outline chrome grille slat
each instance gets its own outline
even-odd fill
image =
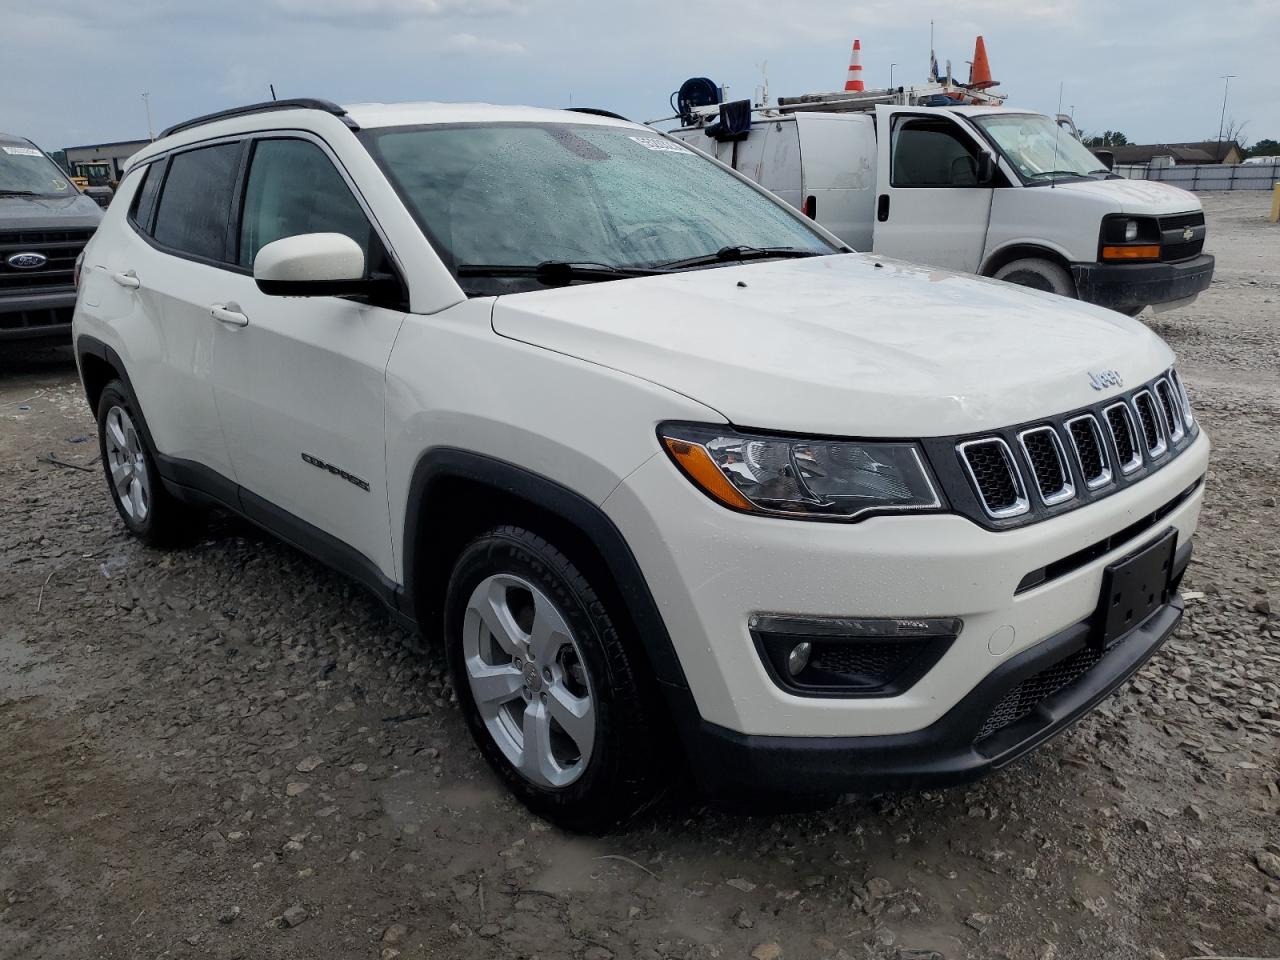
[[[1153,460],[1163,455],[1168,448],[1163,420],[1157,408],[1157,403],[1149,390],[1143,389],[1133,395],[1132,403],[1140,425],[1142,437],[1148,454]]]
[[[1030,506],[1019,468],[1007,443],[998,436],[961,443],[957,449],[985,511],[994,519],[1007,519],[1027,513]]]
[[[1156,382],[1154,389],[1155,395],[1159,402],[1158,407],[1163,416],[1168,437],[1175,444],[1181,441],[1185,434],[1185,428],[1179,407],[1179,402],[1169,380],[1162,378]]]
[[[1177,371],[1171,368],[1169,372],[1170,379],[1177,392],[1185,428],[1189,430],[1193,428],[1194,420],[1191,410],[1190,399],[1185,387]]]
[[[1065,453],[1056,430],[1048,425],[1023,431],[1017,436],[1042,502],[1048,507],[1070,500],[1076,495]]]
[[[1107,451],[1100,424],[1092,414],[1086,414],[1067,421],[1065,425],[1075,454],[1078,468],[1088,490],[1096,490],[1112,482],[1113,476],[1110,464],[1110,457]]]
[[[1142,455],[1138,440],[1134,418],[1126,402],[1121,401],[1105,408],[1104,413],[1111,439],[1117,456],[1121,474],[1129,474],[1142,466]]]

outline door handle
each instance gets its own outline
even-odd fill
[[[126,272],[120,272],[113,274],[114,281],[119,285],[126,288],[135,289],[140,288],[140,280],[138,279],[134,270],[131,269]]]
[[[216,304],[211,307],[210,313],[213,318],[229,325],[240,327],[248,326],[249,321],[248,317],[240,311],[239,305],[235,303]]]
[[[881,194],[878,199],[877,218],[879,222],[886,222],[889,216],[890,198],[888,194]]]

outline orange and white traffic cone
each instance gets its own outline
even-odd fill
[[[980,90],[989,88],[997,85],[998,81],[993,80],[983,38],[980,34],[976,39],[974,58],[971,66],[969,87]]]
[[[861,45],[859,39],[854,39],[853,44],[850,63],[848,68],[847,79],[843,89],[847,92],[865,92],[865,85],[862,74],[861,55]]]

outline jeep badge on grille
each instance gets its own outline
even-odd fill
[[[1088,372],[1090,384],[1094,390],[1099,391],[1113,387],[1119,388],[1123,386],[1123,380],[1120,374],[1115,369],[1107,369],[1096,372],[1092,371]]]

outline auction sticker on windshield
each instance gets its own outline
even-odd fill
[[[27,147],[6,145],[0,148],[6,153],[10,155],[40,157],[41,153],[38,149]]]
[[[692,154],[688,149],[678,144],[663,138],[655,137],[631,136],[629,139],[646,148],[653,151],[677,153],[682,154]]]

